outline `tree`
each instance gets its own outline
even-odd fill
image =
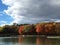
[[[27,34],[36,34],[36,33],[34,25],[26,25],[24,28],[24,33]]]
[[[24,26],[22,26],[24,25],[20,26],[18,32],[19,34],[23,34],[23,32]]]
[[[49,34],[47,35],[51,34],[55,34],[55,26],[52,22],[52,24],[46,24],[45,26],[45,30],[46,34]]]
[[[56,34],[60,35],[60,24],[58,24],[60,23],[56,24],[55,30],[56,32]]]
[[[37,34],[42,34],[42,29],[43,29],[41,24],[37,24],[36,26],[36,30]]]
[[[34,25],[22,25],[24,26],[20,26],[18,31],[20,35],[21,34],[36,34],[35,28]]]
[[[12,24],[12,26],[6,25],[4,26],[3,27],[3,33],[6,34],[18,34],[18,27],[17,26],[13,26]]]

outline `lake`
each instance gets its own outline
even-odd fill
[[[45,38],[37,36],[14,36],[12,37],[0,37],[0,45],[60,45],[60,38]]]

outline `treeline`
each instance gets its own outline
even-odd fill
[[[29,35],[27,34],[32,35],[60,35],[60,23],[52,22],[47,22],[49,23],[45,22],[47,23],[40,23],[29,25],[22,25],[20,26],[18,31],[20,35],[21,34],[24,34]]]
[[[60,35],[60,23],[53,22],[49,22],[47,23],[46,21],[45,23],[41,23],[33,24],[18,24],[14,23],[13,25],[6,25],[2,27],[0,27],[0,35],[6,34],[11,35]]]
[[[18,29],[19,29],[17,25],[6,25],[2,27],[0,27],[0,36],[9,36],[14,35],[18,35]]]

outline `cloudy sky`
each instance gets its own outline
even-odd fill
[[[18,23],[22,24],[20,23],[35,23],[40,22],[51,21],[60,22],[60,0],[0,0],[0,24],[1,26],[7,24]]]

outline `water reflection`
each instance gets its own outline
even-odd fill
[[[0,45],[14,45],[18,44],[18,39],[17,38],[9,37],[0,37]]]
[[[18,39],[18,41],[19,45],[22,45],[23,41],[23,37],[21,35]]]
[[[39,37],[19,37],[19,43],[22,45],[60,45],[60,39],[55,38],[54,40],[54,38],[52,39],[43,38]]]
[[[54,38],[56,39],[46,39],[45,42],[46,45],[60,45],[60,39]]]
[[[19,44],[22,45],[36,45],[35,42],[36,44],[35,40],[36,42],[36,37],[26,37],[20,36],[18,40]]]
[[[45,43],[45,39],[43,38],[37,37],[36,40],[36,45],[44,45]]]
[[[39,36],[35,37],[33,36],[31,37],[27,36],[29,37],[24,36],[26,37],[20,36],[16,37],[17,38],[13,37],[0,37],[0,45],[60,45],[60,39],[55,39],[57,38],[53,39],[50,39],[38,37]]]

